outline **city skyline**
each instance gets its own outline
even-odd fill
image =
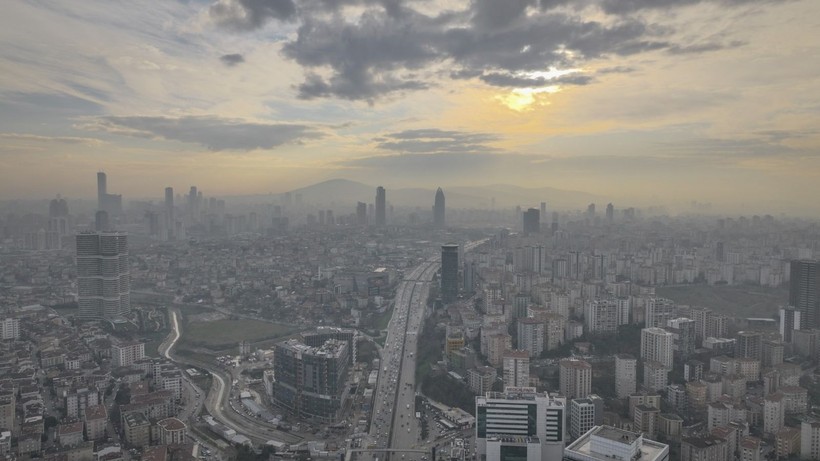
[[[13,197],[93,196],[93,187],[78,179],[89,169],[102,169],[119,179],[117,191],[125,196],[151,196],[180,177],[220,195],[279,193],[330,178],[344,177],[361,182],[376,177],[391,188],[453,186],[499,183],[579,190],[641,205],[679,200],[710,201],[728,207],[757,202],[817,214],[818,145],[818,50],[811,45],[820,5],[807,0],[788,2],[675,1],[659,7],[644,3],[597,0],[582,2],[428,2],[384,3],[277,2],[282,8],[254,8],[255,1],[221,0],[217,2],[168,2],[156,8],[102,3],[10,3],[2,21],[0,157],[3,163],[0,196]]]

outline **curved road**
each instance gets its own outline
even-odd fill
[[[232,410],[225,410],[226,401],[230,407],[230,388],[228,384],[229,378],[210,364],[194,360],[183,359],[173,356],[172,351],[181,336],[177,310],[169,309],[169,315],[171,320],[172,330],[165,342],[159,348],[161,355],[179,364],[198,367],[207,370],[213,378],[212,386],[204,403],[207,410],[216,420],[240,434],[247,436],[256,443],[263,444],[270,440],[275,440],[290,444],[298,443],[303,439],[293,434],[287,433],[277,430],[267,423],[260,420],[251,420]],[[200,392],[196,386],[185,377],[183,378],[196,390]]]

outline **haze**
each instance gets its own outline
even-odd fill
[[[709,202],[726,209],[817,214],[820,173],[820,46],[820,2],[812,1],[585,0],[365,1],[232,0],[171,2],[65,1],[6,1],[0,28],[0,198],[95,197],[94,171],[104,169],[125,197],[160,197],[166,185],[182,190],[193,184],[218,196],[279,193],[331,178],[343,178],[393,188],[505,184],[579,191],[630,204]]]

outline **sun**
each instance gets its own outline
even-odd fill
[[[549,105],[549,103],[544,96],[549,94],[553,94],[561,91],[561,86],[556,83],[548,84],[552,81],[566,75],[582,71],[582,69],[565,69],[561,70],[552,68],[547,71],[525,72],[514,75],[517,77],[545,82],[543,86],[539,86],[518,88],[514,89],[507,93],[496,96],[499,101],[510,109],[519,112],[530,110],[537,106]]]

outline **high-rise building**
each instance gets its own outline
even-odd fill
[[[785,422],[785,411],[786,403],[783,394],[779,393],[770,394],[764,398],[763,413],[763,432],[770,434],[774,434],[783,429]]]
[[[459,290],[458,276],[459,264],[459,245],[455,244],[446,244],[441,246],[441,293],[442,301],[446,303],[452,302],[457,299]]]
[[[646,390],[655,391],[664,390],[668,383],[668,375],[670,370],[662,363],[654,361],[644,361],[644,380],[643,385]]]
[[[528,352],[520,350],[509,350],[503,353],[503,383],[505,387],[529,387],[530,372],[529,365],[530,361]]]
[[[587,332],[601,334],[612,334],[617,332],[618,322],[618,305],[615,299],[609,298],[605,299],[597,298],[592,300],[588,300],[586,304],[586,311],[584,319]]]
[[[591,392],[592,371],[592,367],[587,361],[576,359],[561,359],[559,366],[559,382],[561,395],[569,399],[583,398],[588,396]]]
[[[668,320],[673,319],[674,304],[671,300],[663,298],[651,298],[646,300],[645,319],[645,324],[647,328],[657,327],[662,328],[666,327]]]
[[[97,172],[98,209],[107,212],[111,217],[120,215],[122,211],[122,195],[108,194],[107,191],[107,177],[105,172]]]
[[[126,342],[113,344],[111,348],[112,366],[117,367],[127,367],[132,365],[145,357],[145,344],[137,341],[132,341],[130,342]]]
[[[695,321],[688,318],[680,317],[682,318],[672,319],[667,321],[667,330],[673,334],[673,350],[678,354],[681,359],[686,360],[694,353],[695,348]]]
[[[166,227],[167,239],[170,240],[175,240],[175,234],[176,220],[174,206],[174,191],[172,187],[166,187],[165,190],[164,207]]]
[[[2,335],[0,339],[5,340],[15,340],[19,339],[20,335],[19,323],[19,319],[14,317],[6,317],[0,321],[0,332]]]
[[[800,311],[791,306],[787,307],[781,307],[779,311],[780,315],[780,322],[779,327],[782,340],[785,343],[792,343],[793,330],[801,330],[801,315]]]
[[[606,220],[611,223],[614,219],[614,207],[612,203],[609,203],[606,208]]]
[[[820,459],[820,421],[811,419],[802,421],[799,440],[800,440],[800,459],[815,460]]]
[[[654,361],[659,362],[669,369],[672,369],[673,359],[673,334],[661,328],[645,328],[641,330],[641,358],[646,361]]]
[[[543,322],[534,318],[519,318],[517,323],[518,343],[518,349],[527,351],[530,357],[538,357],[544,349],[544,343],[545,335]]]
[[[585,398],[571,399],[569,406],[570,419],[569,430],[569,434],[572,439],[576,439],[589,431],[595,426],[602,424],[603,420],[603,415],[604,403],[602,398],[594,394],[592,394]]]
[[[523,219],[522,227],[524,234],[532,234],[540,232],[540,213],[538,209],[530,208],[522,214],[522,221]]]
[[[617,397],[622,399],[627,397],[631,394],[636,392],[637,388],[637,380],[636,375],[637,365],[637,361],[634,356],[627,354],[617,354],[615,357],[615,385]]]
[[[445,227],[445,199],[443,191],[440,187],[436,191],[433,209],[433,222],[435,227],[441,228]]]
[[[490,392],[476,398],[476,445],[477,459],[484,459],[488,455],[489,439],[496,437],[514,436],[537,437],[541,445],[542,453],[541,461],[562,460],[565,438],[566,402],[564,398],[551,396],[547,393],[539,394],[535,392],[535,388],[515,388],[503,393]]]
[[[362,202],[357,202],[356,214],[357,220],[357,225],[362,226],[367,226],[367,207],[366,203]]]
[[[334,339],[327,340],[322,346],[317,347],[309,346],[295,339],[277,343],[274,349],[274,372],[276,379],[273,389],[273,402],[291,414],[301,418],[314,418],[323,422],[335,422],[339,417],[348,395],[347,377],[349,368],[349,351],[347,342]]]
[[[76,253],[79,318],[84,320],[101,319],[117,319],[130,312],[130,279],[127,234],[116,232],[84,232],[76,236]]]
[[[752,358],[760,360],[762,357],[762,335],[760,332],[752,331],[742,331],[738,332],[735,344],[735,358]]]
[[[386,225],[386,191],[384,187],[378,186],[376,191],[375,206],[375,226],[382,227]]]
[[[789,305],[800,311],[800,317],[801,329],[808,329],[820,327],[820,261],[799,260],[795,260],[790,262],[790,280]]]

